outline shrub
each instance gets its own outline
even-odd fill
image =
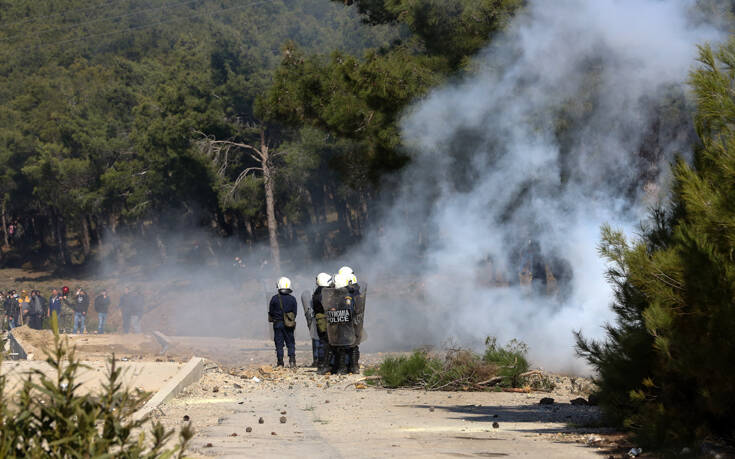
[[[376,369],[371,369],[365,373],[368,375],[380,375],[382,386],[391,388],[416,386],[417,387],[425,387],[433,378],[433,376],[442,365],[439,359],[430,356],[428,352],[416,350],[409,356],[388,356],[383,361]]]
[[[527,359],[528,347],[525,343],[514,339],[509,342],[505,347],[498,347],[496,337],[488,337],[485,342],[486,349],[482,359],[487,363],[494,364],[497,368],[497,375],[503,377],[503,383],[512,387],[520,387],[524,382],[521,375],[529,370],[530,365]]]
[[[495,338],[487,338],[487,347],[483,357],[467,349],[450,349],[442,355],[433,354],[423,350],[414,351],[410,356],[388,356],[378,367],[366,370],[366,376],[379,375],[382,386],[391,388],[402,387],[414,387],[429,390],[487,390],[490,386],[489,381],[499,376],[501,381],[494,381],[494,385],[518,387],[527,383],[521,375],[528,370],[529,364],[526,358],[527,347],[524,343],[514,340],[502,348],[497,347]]]
[[[124,389],[121,380],[121,369],[117,367],[114,355],[109,361],[107,379],[100,394],[78,394],[81,383],[77,379],[78,370],[83,366],[75,356],[74,348],[70,348],[59,336],[56,320],[52,323],[54,334],[53,348],[47,352],[46,362],[53,368],[55,376],[49,377],[39,371],[35,371],[38,382],[33,382],[29,374],[17,399],[10,399],[4,392],[7,380],[5,375],[0,375],[0,457],[78,457],[169,458],[175,455],[180,458],[193,434],[190,425],[183,426],[179,434],[179,443],[172,449],[165,449],[174,432],[165,429],[161,423],[154,422],[149,433],[144,430],[149,417],[135,420],[131,416],[144,404],[148,393]]]
[[[735,256],[735,173],[735,96],[732,89],[735,84],[735,38],[716,52],[706,45],[700,49],[700,67],[691,74],[697,107],[695,123],[700,142],[691,166],[680,162],[674,170],[673,192],[669,209],[657,209],[638,240],[630,243],[621,232],[604,227],[601,254],[611,262],[608,276],[614,287],[616,322],[607,326],[607,338],[599,342],[588,341],[578,334],[578,350],[597,371],[601,405],[608,417],[633,430],[642,446],[676,448],[715,437],[735,444],[735,341],[732,336],[735,325]]]

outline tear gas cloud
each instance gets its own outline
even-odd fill
[[[284,273],[293,279],[297,295],[313,286],[314,275],[320,271],[335,272],[342,263],[354,267],[361,282],[368,282],[365,350],[407,350],[426,345],[440,346],[449,342],[481,349],[486,335],[496,336],[501,343],[517,337],[529,344],[532,363],[550,370],[586,372],[584,365],[574,354],[572,330],[582,330],[587,337],[602,337],[604,322],[614,319],[609,307],[613,296],[604,276],[605,264],[597,254],[601,225],[607,223],[633,234],[653,200],[665,196],[669,162],[677,155],[689,155],[693,135],[686,111],[679,106],[679,117],[660,114],[676,112],[700,43],[720,41],[716,28],[692,20],[693,1],[679,0],[532,0],[503,35],[474,59],[471,75],[430,92],[407,111],[401,123],[403,139],[413,160],[395,179],[399,185],[364,240],[338,260],[305,264],[305,248],[285,250]],[[278,274],[259,266],[269,255],[264,246],[249,253],[239,281],[229,270],[196,269],[196,259],[175,272],[161,266],[146,274],[188,279],[178,287],[170,283],[152,297],[163,296],[175,309],[161,318],[173,333],[266,338],[265,299],[274,293]],[[560,281],[557,295],[534,294],[518,283],[519,266],[531,247]],[[296,337],[304,340],[309,336],[300,317]],[[202,234],[200,251],[209,251],[211,240]]]
[[[597,253],[601,224],[608,223],[633,235],[651,203],[651,190],[665,190],[669,165],[677,154],[688,156],[692,140],[690,123],[667,123],[656,112],[669,109],[664,102],[682,94],[700,44],[719,41],[719,33],[713,27],[692,21],[693,1],[625,0],[535,0],[511,25],[510,30],[476,58],[472,75],[431,92],[408,111],[402,122],[402,135],[414,160],[401,177],[401,192],[373,237],[368,239],[359,256],[362,279],[381,279],[388,273],[417,275],[421,280],[403,300],[368,297],[367,327],[371,334],[382,333],[379,343],[410,347],[449,341],[479,347],[486,335],[493,335],[503,342],[515,337],[529,343],[531,361],[550,370],[585,372],[582,361],[574,358],[572,331],[581,329],[588,337],[602,337],[604,322],[612,320],[612,292],[604,277],[605,265]],[[530,240],[536,241],[537,251],[564,285],[556,298],[527,293],[513,281],[520,269],[517,255]],[[560,134],[563,108],[583,111],[570,122],[574,130]],[[488,285],[495,271],[505,271],[509,286]]]

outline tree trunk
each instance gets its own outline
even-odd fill
[[[274,187],[273,178],[273,172],[270,167],[268,147],[264,140],[264,133],[261,132],[261,147],[263,158],[262,164],[266,202],[266,207],[267,223],[269,234],[270,247],[276,275],[280,275],[281,270],[280,261],[280,249],[277,234],[277,221],[275,213]]]
[[[86,262],[91,252],[91,239],[89,225],[86,216],[81,217],[81,233],[80,238],[84,256]]]
[[[6,201],[7,200],[3,199],[2,204],[2,226],[4,238],[4,243],[6,247],[9,246],[8,230],[7,226],[6,213]]]
[[[54,213],[54,225],[58,255],[59,262],[62,264],[69,264],[69,257],[67,252],[66,241],[65,228],[62,222],[60,217]]]

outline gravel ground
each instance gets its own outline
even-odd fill
[[[362,375],[319,376],[310,368],[275,370],[269,366],[225,368],[209,362],[201,380],[155,412],[154,417],[170,428],[178,427],[188,419],[197,431],[189,453],[199,457],[476,457],[548,457],[553,458],[622,457],[621,452],[628,446],[622,436],[606,429],[590,427],[599,423],[599,411],[595,406],[573,406],[569,401],[585,395],[591,384],[587,379],[550,375],[557,387],[551,392],[514,393],[496,392],[428,392],[416,390],[387,390],[366,385]],[[542,405],[538,402],[545,397],[554,397],[554,404]]]

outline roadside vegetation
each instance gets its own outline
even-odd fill
[[[735,38],[717,51],[708,46],[700,48],[699,67],[692,73],[691,81],[698,108],[694,121],[701,143],[690,166],[682,161],[674,169],[673,192],[668,206],[654,210],[639,239],[631,242],[619,231],[605,227],[600,251],[610,264],[608,277],[614,288],[616,322],[607,326],[607,340],[595,342],[578,335],[578,352],[597,370],[600,402],[609,423],[626,427],[636,434],[638,443],[644,447],[662,448],[677,453],[685,447],[708,442],[735,444],[735,343],[732,332],[735,327],[735,261],[733,257],[735,210],[732,204],[735,199],[735,98],[732,89],[735,84]]]
[[[154,421],[148,431],[148,416],[134,420],[133,415],[148,399],[148,393],[123,387],[121,371],[113,355],[109,362],[107,378],[100,394],[79,394],[81,384],[77,377],[79,369],[84,365],[75,357],[75,352],[59,335],[57,325],[54,321],[54,344],[47,354],[46,362],[54,369],[55,374],[51,378],[38,371],[33,373],[34,379],[29,375],[19,393],[12,396],[5,393],[8,375],[0,374],[0,458],[27,457],[68,457],[165,458],[182,457],[193,434],[190,424],[184,425],[180,431],[178,441],[173,447],[170,443],[175,432]]]
[[[407,356],[388,356],[378,366],[368,369],[365,373],[371,383],[390,388],[406,387],[427,390],[461,390],[466,391],[514,389],[529,390],[553,390],[553,383],[537,371],[529,371],[530,365],[527,359],[528,347],[522,341],[513,340],[501,347],[492,336],[486,339],[486,349],[482,355],[466,349],[452,349],[442,352],[433,352],[426,350],[417,350]]]

